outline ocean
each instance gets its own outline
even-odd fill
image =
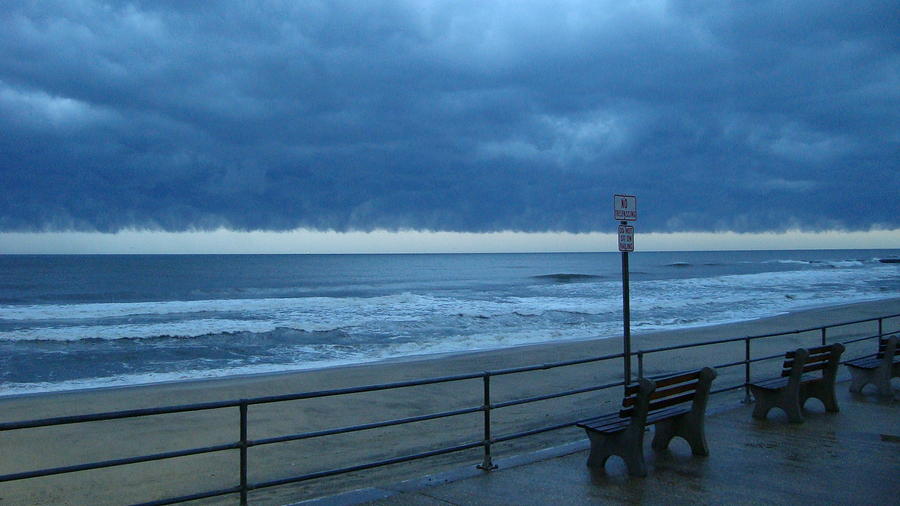
[[[502,348],[533,343],[620,336],[622,332],[621,258],[619,253],[546,254],[298,255],[178,255],[0,256],[0,395],[55,391],[317,368],[429,354]],[[639,252],[629,255],[633,334],[754,319],[817,306],[900,297],[900,264],[879,261],[900,256],[900,250],[827,250],[819,251]]]

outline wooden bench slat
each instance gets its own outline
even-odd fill
[[[846,362],[846,365],[850,367],[855,367],[865,369],[875,369],[881,364],[881,360],[873,357],[869,358],[856,359]]]
[[[831,354],[829,353],[827,354],[811,355],[806,361],[807,364],[812,363],[827,363],[830,359]]]
[[[764,380],[759,381],[751,383],[751,385],[769,390],[776,390],[781,388],[785,386],[789,382],[789,378],[785,377],[781,377],[779,378],[775,378]]]
[[[751,385],[770,390],[776,390],[782,388],[787,385],[790,380],[788,377],[779,377],[777,378],[773,378],[752,382]],[[819,381],[823,381],[822,375],[804,374],[800,378],[800,383],[807,383]]]
[[[825,350],[809,354],[807,358],[807,362],[812,361],[817,361],[828,360],[832,353],[830,349]]]
[[[815,363],[827,363],[830,359],[830,352],[826,354],[811,355],[806,359],[806,364]],[[793,367],[794,363],[794,359],[786,359],[783,364],[783,368],[789,369]]]
[[[624,419],[615,424],[612,424],[608,426],[596,429],[591,429],[597,432],[605,433],[609,433],[620,432],[626,430],[630,422],[628,419]]]
[[[831,353],[831,345],[825,345],[816,347],[806,348],[806,350],[810,356],[825,353]],[[785,357],[786,359],[790,358],[791,359],[795,358],[796,350],[792,350],[785,353]]]
[[[598,432],[617,432],[627,427],[630,422],[630,417],[622,417],[616,413],[586,420],[577,423],[576,426]],[[682,415],[690,412],[690,408],[683,406],[674,406],[649,412],[645,423],[654,424],[666,420],[673,417]]]
[[[680,384],[660,390],[658,387],[650,396],[650,400],[658,399],[674,395],[680,393],[688,391],[696,390],[699,383],[695,381],[693,382]],[[637,402],[637,397],[629,397],[623,400],[623,406],[628,407],[633,405]]]
[[[647,413],[647,425],[661,422],[677,416],[680,416],[691,411],[687,406],[674,406],[669,408]]]
[[[654,423],[690,412],[690,408],[683,406],[676,406],[669,408],[648,413],[647,423]]]
[[[597,432],[616,432],[620,430],[624,430],[630,423],[630,418],[621,418],[617,417],[613,419],[592,423],[583,422],[576,424],[579,427]]]
[[[604,415],[591,418],[579,421],[578,423],[592,423],[596,421],[601,421],[606,419],[615,418],[619,417],[617,413],[609,413]]]
[[[599,427],[604,426],[613,421],[620,420],[618,413],[611,413],[601,417],[597,417],[585,420],[579,421],[576,425],[580,427]]]
[[[819,364],[805,365],[802,371],[804,373],[810,372],[818,370],[824,370],[826,369],[828,364],[826,363],[817,363]]]
[[[691,371],[689,372],[656,379],[651,378],[655,382],[657,389],[660,389],[675,384],[699,379],[700,371]]]
[[[659,401],[651,402],[649,406],[650,410],[658,410],[693,400],[696,395],[696,391],[693,390],[688,393],[673,397],[668,397]]]
[[[698,380],[700,376],[700,371],[698,370],[658,378],[650,377],[656,385],[657,391],[665,387],[679,383]],[[636,396],[640,389],[639,383],[629,385],[625,389],[625,397],[632,397]],[[623,406],[634,404],[633,401],[629,401],[629,404],[626,404],[623,399]]]
[[[647,423],[656,423],[669,417],[682,415],[691,411],[688,407],[678,405],[693,401],[697,396],[697,390],[700,384],[699,380],[701,371],[697,370],[665,377],[653,380],[656,387],[650,394],[648,401]],[[626,425],[634,413],[641,384],[637,383],[625,388],[626,394],[622,402],[623,408],[618,412],[576,422],[576,426],[597,431],[618,431],[620,427]]]
[[[831,361],[832,352],[830,346],[815,348],[813,350],[821,350],[814,354],[810,354],[805,361],[803,372],[807,372],[826,369]],[[786,358],[783,365],[781,376],[786,377],[790,376],[792,370],[795,364],[795,358]],[[785,354],[786,357],[790,354],[795,354],[795,352],[789,352]]]
[[[650,398],[652,400],[673,396],[677,394],[689,391],[694,391],[698,388],[699,384],[696,380],[689,383],[683,383],[672,386],[654,391]]]
[[[624,419],[619,417],[615,412],[611,418],[598,418],[586,420],[577,423],[576,425],[580,427],[595,428],[604,427],[613,423],[619,422]]]
[[[662,410],[666,408],[691,401],[696,397],[696,389],[694,388],[687,393],[679,396],[671,397],[671,396],[655,402],[651,401],[648,406],[648,412],[653,412]],[[619,410],[619,416],[625,418],[632,416],[635,409],[633,406]]]

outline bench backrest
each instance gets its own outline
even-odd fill
[[[688,402],[694,402],[694,408],[704,410],[711,383],[717,373],[712,369],[707,367],[702,369],[663,377],[651,380],[645,378],[639,383],[626,387],[621,409],[620,416],[624,418],[640,415],[646,418],[646,414]]]
[[[840,357],[845,348],[841,343],[834,344],[790,351],[786,353],[781,374],[782,377],[798,377],[803,374],[819,370],[823,371],[823,375],[836,373]],[[795,366],[801,368],[797,370]]]
[[[900,350],[897,346],[897,342],[898,338],[896,334],[891,336],[883,337],[879,338],[879,344],[877,356],[878,359],[884,358],[885,354],[887,353],[893,356],[900,355]]]

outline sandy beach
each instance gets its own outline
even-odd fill
[[[489,351],[435,356],[309,371],[0,398],[0,420],[7,422],[29,419],[277,395],[492,370],[620,353],[622,346],[620,337],[544,344]],[[0,474],[228,443],[238,439],[238,409],[228,408],[210,411],[12,431],[0,435]],[[0,484],[0,504],[118,504],[140,502],[237,485],[238,451],[225,452]],[[481,412],[386,429],[250,448],[249,482],[259,482],[390,458],[482,439]],[[249,438],[256,439],[394,419],[482,405],[482,381],[468,381],[250,407]],[[900,313],[900,298],[809,310],[757,320],[715,326],[634,335],[633,351],[680,344],[793,330]],[[479,463],[482,449],[478,448],[439,457],[295,485],[252,492],[251,504],[279,504]],[[615,410],[622,390],[614,389],[494,410],[492,426],[494,437]],[[492,378],[492,402],[496,403],[621,380],[622,360],[616,360]],[[743,360],[744,342],[646,355],[644,374],[651,375]],[[501,457],[583,438],[579,430],[567,429],[495,445],[494,454]],[[776,354],[795,347],[819,345],[822,333],[815,331],[753,341],[752,357]],[[876,322],[829,329],[826,339],[831,342],[877,333]],[[714,389],[743,383],[743,366],[720,369]],[[754,364],[753,377],[768,377],[778,371],[778,360]],[[870,353],[874,344],[870,341],[849,346],[845,358]],[[713,404],[734,403],[743,398],[743,390],[713,397]],[[235,504],[238,498],[234,495],[206,501],[211,504]],[[885,332],[900,330],[900,317],[885,321]]]

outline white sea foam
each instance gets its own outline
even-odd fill
[[[784,259],[782,260],[768,260],[761,263],[768,264],[807,265],[826,268],[838,268],[861,267],[866,265],[866,262],[861,260],[833,260],[829,261],[805,260]],[[868,261],[870,263],[877,262],[877,259],[873,259]]]
[[[263,310],[275,312],[294,310],[299,307],[321,310],[334,309],[343,306],[372,307],[395,304],[419,304],[428,302],[430,297],[405,293],[402,294],[368,298],[342,298],[320,297],[288,298],[204,300],[121,303],[55,304],[43,305],[10,305],[0,306],[0,320],[54,320],[92,319],[150,315],[167,315],[191,313],[236,311],[249,312]]]
[[[315,298],[243,300],[63,305],[4,308],[3,319],[9,322],[21,322],[20,328],[0,333],[0,340],[46,340],[67,341],[83,339],[128,339],[163,336],[192,337],[228,332],[264,332],[283,327],[306,331],[325,331],[356,327],[370,327],[379,323],[413,322],[436,315],[488,318],[512,314],[537,316],[549,311],[560,311],[599,314],[609,309],[596,299],[578,299],[545,297],[480,300],[407,294],[368,298]],[[166,316],[170,321],[162,321],[156,316]]]
[[[611,334],[621,323],[615,322],[601,328],[593,327],[548,331],[532,329],[511,329],[504,334],[493,333],[445,336],[440,339],[427,340],[420,342],[405,342],[384,346],[349,347],[333,344],[323,344],[296,346],[284,351],[281,361],[274,363],[262,363],[221,366],[209,369],[191,369],[169,372],[130,374],[121,374],[113,376],[48,383],[44,382],[26,383],[7,383],[3,385],[3,395],[16,395],[50,390],[61,391],[91,388],[103,388],[174,381],[217,378],[240,375],[296,371],[346,365],[367,363],[397,358],[504,348],[512,346],[562,340],[582,339]]]
[[[307,363],[283,364],[257,364],[234,367],[227,367],[205,370],[186,370],[174,372],[167,372],[132,374],[123,374],[105,377],[89,378],[56,382],[8,383],[3,385],[1,398],[7,395],[16,395],[51,391],[66,391],[99,388],[106,388],[169,382],[176,381],[209,379],[243,375],[286,372],[339,366],[380,360],[376,358],[368,360],[364,357],[357,357],[348,359],[324,360]]]
[[[485,320],[512,317],[545,317],[554,312],[613,317],[619,309],[621,295],[614,282],[528,287],[539,292],[527,297],[464,298],[406,293],[376,297],[335,298],[327,297],[183,301],[96,304],[9,306],[0,308],[0,319],[13,328],[0,332],[0,341],[75,341],[83,339],[132,339],[168,336],[189,338],[216,334],[244,332],[263,333],[282,327],[300,331],[319,332],[343,329],[353,333],[373,332],[381,335],[408,332],[404,327],[419,325],[454,326],[446,320],[457,317]],[[632,308],[637,314],[653,312],[664,322],[693,321],[700,307],[705,319],[731,319],[730,313],[750,314],[780,312],[815,300],[840,302],[870,298],[868,285],[896,276],[896,268],[886,265],[861,271],[854,269],[822,269],[697,278],[655,280],[632,282]]]
[[[156,337],[193,337],[221,333],[254,332],[267,332],[275,329],[276,325],[271,322],[215,319],[198,319],[169,323],[106,325],[84,326],[79,325],[63,327],[39,327],[16,330],[0,333],[0,340],[17,341],[73,341],[89,339],[111,340]]]
[[[491,349],[527,344],[620,335],[621,331],[621,288],[618,280],[594,278],[575,283],[536,282],[530,275],[513,288],[494,291],[471,288],[456,290],[430,290],[430,283],[421,283],[410,292],[370,297],[329,297],[321,292],[316,297],[220,299],[152,302],[19,305],[0,306],[0,344],[16,351],[36,340],[34,360],[39,362],[41,353],[53,353],[55,358],[77,352],[89,357],[96,352],[153,354],[156,349],[190,353],[181,362],[161,361],[162,367],[180,369],[133,374],[129,363],[107,377],[79,379],[60,383],[3,383],[4,392],[12,393],[119,385],[315,368],[416,355]],[[899,296],[896,265],[850,260],[817,261],[777,260],[772,262],[804,264],[805,268],[753,274],[712,275],[702,262],[694,262],[696,268],[666,269],[662,279],[651,279],[653,270],[631,279],[632,328],[635,333],[739,321],[810,307]],[[204,346],[216,352],[204,356]]]

